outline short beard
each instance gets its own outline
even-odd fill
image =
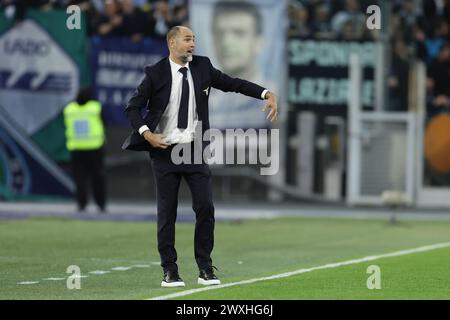
[[[181,55],[179,56],[180,60],[184,63],[187,63],[192,61],[192,55]]]
[[[191,62],[193,58],[192,55],[187,56],[183,55],[181,57],[180,55],[180,60],[184,63],[186,63]]]

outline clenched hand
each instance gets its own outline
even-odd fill
[[[143,135],[144,139],[150,143],[153,147],[157,148],[166,149],[166,148],[171,145],[169,144],[164,140],[164,136],[160,134],[153,133],[148,130],[143,133]]]

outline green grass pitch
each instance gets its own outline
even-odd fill
[[[0,220],[0,299],[144,299],[201,287],[196,284],[197,271],[193,255],[193,224],[177,224],[176,243],[178,254],[179,271],[186,283],[185,289],[169,289],[160,287],[162,275],[156,245],[156,224],[148,222],[112,222],[41,218],[23,220]],[[237,222],[217,222],[213,262],[220,269],[217,273],[223,283],[228,283],[278,274],[291,271],[427,245],[450,241],[450,222],[434,221],[407,221],[393,226],[382,220],[325,219],[302,218],[282,218],[270,220],[253,220]],[[330,269],[318,270],[285,278],[200,292],[181,297],[183,299],[450,299],[450,247],[435,250],[388,258]],[[82,275],[89,276],[81,279],[81,290],[69,290],[66,286],[66,280],[42,280],[50,278],[67,278],[66,268],[71,265],[79,265]],[[381,270],[381,290],[367,290],[366,281],[369,276],[366,272],[368,265],[378,265]],[[110,271],[104,274],[91,274],[96,270]],[[34,284],[18,284],[27,281],[39,282]],[[124,270],[112,270],[122,266]]]

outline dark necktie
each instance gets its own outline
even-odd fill
[[[188,111],[189,89],[189,85],[187,77],[187,67],[183,67],[178,70],[183,74],[182,85],[182,90],[180,104],[178,114],[178,128],[183,129],[187,128],[188,118]]]

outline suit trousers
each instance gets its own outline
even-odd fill
[[[156,183],[157,203],[157,229],[158,249],[161,259],[161,265],[164,271],[177,271],[177,253],[175,247],[175,224],[177,216],[178,195],[181,179],[184,178],[190,190],[192,197],[192,207],[195,213],[196,221],[195,225],[194,246],[194,252],[196,261],[199,269],[205,269],[212,265],[211,253],[214,245],[214,228],[215,222],[212,195],[211,171],[207,163],[194,164],[192,160],[191,164],[174,164],[171,159],[171,154],[174,144],[166,149],[156,149],[149,151]],[[191,153],[193,161],[193,143],[190,143]]]
[[[103,162],[104,154],[103,148],[86,151],[72,151],[71,155],[72,171],[76,187],[76,199],[79,210],[84,210],[87,204],[88,198],[88,186],[92,187],[92,192],[96,203],[100,210],[105,210],[106,198],[106,188],[104,164]]]

